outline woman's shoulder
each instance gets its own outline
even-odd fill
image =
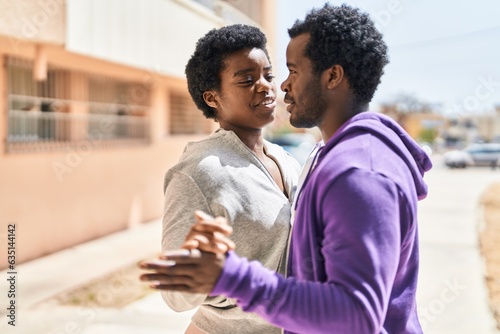
[[[238,152],[235,142],[228,132],[217,131],[200,140],[189,142],[186,146],[178,162],[169,169],[173,171],[181,171],[190,174],[193,169],[206,168],[217,168],[225,158],[224,157],[229,156],[234,159],[237,155],[236,152]]]

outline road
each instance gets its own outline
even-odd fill
[[[478,230],[481,225],[481,209],[479,205],[480,196],[490,184],[500,182],[500,171],[487,168],[473,168],[453,170],[444,167],[441,158],[438,156],[433,158],[434,168],[424,177],[429,186],[429,195],[419,206],[419,218],[421,262],[418,293],[419,315],[426,334],[468,334],[472,333],[489,334],[498,333],[495,328],[493,317],[488,305],[487,292],[484,279],[484,264],[480,254],[478,242]]]

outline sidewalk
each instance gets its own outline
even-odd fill
[[[424,177],[430,188],[429,197],[419,203],[420,270],[417,297],[419,316],[425,334],[498,334],[492,312],[489,306],[488,293],[485,280],[485,266],[480,253],[478,232],[482,223],[481,209],[479,205],[479,198],[491,183],[500,183],[500,173],[486,168],[470,168],[463,170],[448,170],[438,157],[433,157],[434,169]]]
[[[142,260],[156,256],[160,252],[161,229],[161,220],[156,220],[85,243],[23,264],[16,266],[17,275],[16,300],[16,327],[6,325],[9,320],[5,315],[7,288],[6,284],[7,270],[0,272],[0,292],[2,296],[0,333],[15,333],[38,334],[46,333],[57,334],[67,333],[98,334],[138,333],[151,334],[161,333],[172,334],[183,333],[193,312],[175,313],[166,306],[159,293],[154,292],[144,298],[121,309],[64,306],[45,302],[49,299],[63,292],[74,289]],[[122,277],[123,284],[119,286],[111,286],[101,294],[120,293],[120,289],[125,289],[127,280],[138,280],[138,277]]]
[[[8,326],[5,314],[6,279],[7,271],[0,272],[1,318],[0,333],[53,334],[136,334],[182,334],[194,312],[175,313],[166,306],[158,292],[154,292],[120,309],[64,306],[45,302],[54,296],[105,276],[144,259],[154,257],[160,251],[161,221],[156,220],[18,266],[16,327]],[[432,190],[429,198],[421,203],[420,227],[422,260],[418,294],[419,312],[426,334],[468,333],[498,334],[488,304],[486,287],[483,276],[484,268],[477,245],[477,198],[486,185],[493,181],[500,182],[500,173],[491,174],[470,170],[452,176],[443,169],[438,168],[426,178]],[[123,277],[124,285],[107,288],[103,293],[118,293],[125,288],[127,280],[135,280],[139,277]],[[460,192],[449,186],[450,182],[459,183]]]

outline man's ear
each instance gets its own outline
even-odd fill
[[[333,89],[335,88],[343,81],[344,77],[344,71],[342,66],[338,65],[335,65],[325,70],[324,74],[326,75],[327,79],[327,88],[329,89]]]
[[[218,105],[217,96],[216,92],[212,91],[206,91],[203,93],[203,97],[206,104],[212,108],[217,109]]]

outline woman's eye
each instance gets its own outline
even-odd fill
[[[247,77],[240,81],[240,83],[245,84],[252,84],[254,80],[253,79],[252,77]]]
[[[276,77],[272,74],[268,74],[266,77],[266,78],[269,82],[274,81],[272,80]]]

